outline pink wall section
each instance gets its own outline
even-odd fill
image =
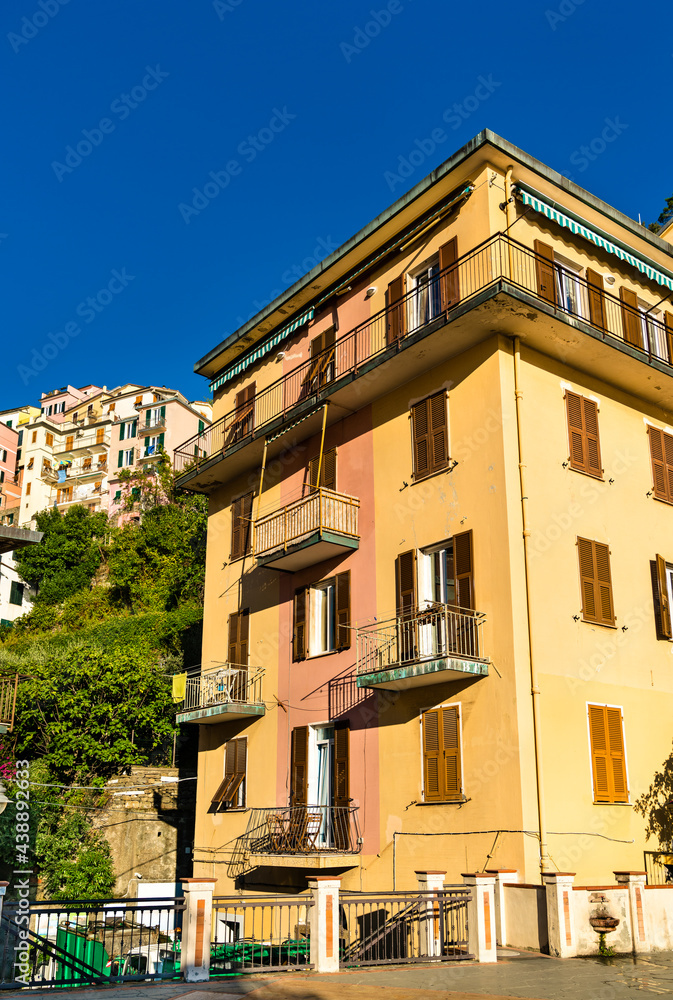
[[[280,574],[279,634],[282,638],[279,651],[279,698],[289,707],[278,732],[277,775],[277,802],[289,802],[290,731],[297,726],[349,720],[350,726],[350,796],[359,807],[358,817],[361,831],[366,827],[365,852],[377,853],[379,818],[377,703],[376,696],[359,690],[355,687],[356,645],[354,634],[350,649],[292,663],[293,601],[295,589],[347,570],[351,570],[351,608],[357,608],[360,617],[367,618],[375,614],[376,588],[375,571],[373,441],[370,409],[366,408],[328,428],[326,434],[325,449],[337,447],[337,491],[360,498],[359,526],[360,544],[358,551],[316,565],[294,574]],[[281,485],[281,499],[283,503],[300,495],[309,459],[319,452],[320,436],[316,435],[296,448],[298,453]],[[330,700],[342,708],[330,717]],[[365,776],[365,741],[367,752],[368,771]],[[352,674],[352,684],[343,681]]]

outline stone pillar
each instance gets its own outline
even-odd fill
[[[313,898],[313,905],[310,909],[310,960],[316,972],[325,973],[334,973],[339,971],[339,928],[339,898],[340,878],[328,877],[310,877],[308,882]]]
[[[644,902],[644,888],[646,883],[647,875],[645,871],[615,871],[614,873],[617,884],[628,888],[630,907],[631,931],[634,954],[651,951],[651,944],[645,923]]]
[[[186,982],[200,982],[209,980],[213,889],[216,878],[192,878],[182,880],[182,887],[185,898],[185,909],[182,922],[181,957],[181,971]]]
[[[495,876],[483,873],[462,874],[464,885],[470,889],[471,900],[468,906],[468,930],[469,950],[478,962],[487,963],[497,962],[497,953],[495,915]]]
[[[439,903],[428,898],[425,907],[426,911],[425,924],[425,941],[426,953],[428,957],[441,957],[442,951],[442,924],[441,924]],[[417,871],[416,873],[419,891],[426,894],[432,894],[443,891],[446,871]]]
[[[495,877],[495,888],[494,892],[495,900],[495,912],[496,940],[498,945],[504,947],[508,944],[507,937],[506,912],[504,893],[504,885],[508,883],[519,883],[519,872],[515,869],[495,869],[493,870],[487,870],[487,874]]]
[[[551,956],[564,958],[576,956],[577,952],[577,941],[574,918],[573,894],[574,873],[557,873],[543,873],[543,881],[546,891],[548,934],[549,947]]]

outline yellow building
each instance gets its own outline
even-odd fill
[[[485,130],[195,366],[214,387],[213,425],[175,450],[176,471],[184,487],[208,494],[210,504],[203,655],[200,672],[187,677],[180,720],[201,726],[193,874],[218,878],[217,890],[285,887],[302,891],[311,872],[339,873],[344,889],[414,888],[416,870],[445,869],[450,883],[467,871],[516,867],[530,883],[544,870],[576,871],[579,881],[602,883],[617,869],[642,869],[646,825],[633,806],[671,750],[673,703],[671,624],[673,527],[673,252],[671,245],[502,139]]]

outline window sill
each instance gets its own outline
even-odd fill
[[[597,806],[618,806],[632,808],[632,804],[629,802],[621,802],[623,801],[612,802],[594,801],[593,804]]]
[[[220,815],[234,813],[245,813],[249,811],[249,807],[233,807],[229,808],[222,809],[218,811]]]
[[[425,482],[430,479],[448,472],[450,468],[450,460],[447,460],[446,465],[442,466],[442,468],[423,475],[412,474],[412,485],[422,482]]]
[[[318,659],[330,656],[336,655],[351,647],[341,647],[335,649],[323,652],[312,654],[308,653],[304,659],[305,660],[311,660]],[[293,661],[296,662],[302,662],[300,661]]]
[[[569,460],[568,465],[569,470],[588,477],[598,481],[605,482],[604,471],[600,474],[590,472],[586,470],[573,466]]]
[[[467,803],[470,800],[466,797],[461,797],[460,799],[456,799],[431,801],[416,802],[415,805],[421,807],[429,806],[460,805]]]
[[[617,630],[620,628],[616,623],[612,624],[601,622],[596,621],[582,617],[581,619],[582,623],[609,629]]]
[[[666,498],[658,496],[653,491],[652,494],[653,499],[666,504],[673,507],[673,500],[669,500]]]

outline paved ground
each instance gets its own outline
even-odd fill
[[[622,1000],[673,995],[673,953],[660,953],[635,961],[631,958],[558,960],[534,954],[503,951],[496,966],[467,963],[377,967],[343,972],[330,976],[296,972],[216,980],[203,984],[132,984],[92,990],[59,990],[59,998],[90,1000],[259,1000],[506,1000],[511,997],[532,1000]],[[4,996],[17,998],[20,994],[13,992]],[[46,996],[36,991],[31,995]]]

